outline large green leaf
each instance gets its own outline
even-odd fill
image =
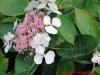
[[[0,38],[1,38],[6,34],[9,32],[14,32],[13,28],[13,24],[11,23],[1,23],[0,26]]]
[[[93,36],[97,38],[100,38],[100,24],[98,23],[97,22],[93,16],[84,10],[78,9],[76,7],[75,11],[76,21],[77,24],[76,24],[82,34],[85,34]]]
[[[64,9],[62,8],[67,9],[68,9],[76,7],[80,7],[84,4],[84,0],[57,0],[57,5],[58,3],[59,8]]]
[[[75,37],[77,34],[77,32],[75,28],[74,24],[69,17],[68,17],[64,15],[62,15],[61,18],[62,24],[60,28],[58,28],[58,30],[60,34],[64,39],[70,43],[72,43],[73,45]]]
[[[56,75],[73,75],[74,69],[74,65],[73,61],[64,59],[62,58],[59,63],[57,69],[57,71]]]
[[[62,57],[67,58],[76,58],[77,57],[86,55],[90,53],[96,48],[97,44],[96,39],[90,36],[88,36],[82,35],[84,36],[80,36],[76,37],[75,44],[75,45],[70,44],[66,42],[61,44],[59,49],[58,47],[57,50],[55,47],[56,52]]]
[[[8,59],[3,57],[5,56],[0,52],[0,74],[3,75],[7,75],[5,73],[7,69],[8,65]]]
[[[86,10],[91,13],[95,16],[99,17],[98,16],[99,14],[100,4],[98,3],[90,3],[92,2],[89,3],[84,6],[85,10]]]
[[[22,15],[24,12],[24,10],[27,5],[29,0],[0,0],[0,12],[5,15],[10,16],[15,16]]]
[[[28,57],[24,54],[18,54],[16,58],[15,68],[16,72],[16,75],[28,75],[32,75],[35,71],[37,67],[38,66],[34,63],[33,59],[34,61],[34,57],[32,56],[29,57],[31,58],[26,58]],[[32,74],[31,74],[31,73],[32,73]]]

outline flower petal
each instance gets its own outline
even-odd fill
[[[11,32],[8,32],[8,35],[11,41],[14,37],[14,33],[13,35]]]
[[[37,35],[33,37],[32,41],[30,42],[30,46],[33,48],[37,48],[37,47],[40,43],[41,38],[41,34],[38,33]]]
[[[100,56],[100,51],[95,51],[93,54],[93,56]]]
[[[61,20],[58,18],[56,17],[52,19],[52,25],[56,27],[60,27],[61,25]]]
[[[43,38],[47,40],[48,41],[52,40],[51,39],[51,37],[47,34],[49,33],[45,32],[43,34]]]
[[[48,0],[49,2],[54,3],[57,1],[55,0]]]
[[[51,39],[52,38],[48,35],[49,34],[45,32],[43,33],[42,34],[41,41],[41,45],[45,46],[43,47],[48,47],[49,43],[49,42]]]
[[[13,34],[10,32],[7,33],[7,34],[3,36],[4,41],[8,42],[12,40],[14,38],[14,34]]]
[[[47,0],[39,0],[39,2],[43,3],[47,2]]]
[[[35,53],[38,54],[44,54],[45,50],[45,47],[40,45],[36,48],[36,49]]]
[[[25,9],[25,11],[29,11],[34,9],[32,8],[37,8],[38,4],[39,6],[39,1],[32,0],[31,3],[30,1],[28,5]]]
[[[49,41],[45,40],[46,39],[42,40],[41,38],[41,45],[45,47],[48,47],[49,45]]]
[[[51,50],[47,52],[47,55],[46,53],[44,57],[46,62],[48,64],[49,64],[53,63],[55,58],[55,54],[53,50],[52,52]]]
[[[37,64],[41,64],[42,62],[43,56],[39,55],[35,55],[34,58],[34,62]]]
[[[51,34],[57,34],[58,33],[57,29],[56,29],[52,26],[46,26],[45,28],[46,32],[50,33]]]
[[[48,3],[49,8],[52,10],[58,10],[57,4],[55,3]]]
[[[56,4],[57,3],[48,3],[49,8],[46,9],[50,11],[51,11],[59,15],[63,15],[62,14],[59,10],[58,12],[58,8]]]
[[[43,19],[44,25],[51,25],[51,18],[47,15],[46,16],[45,15]]]
[[[92,57],[91,61],[94,63],[98,63],[98,61],[99,57],[95,56],[93,57]]]
[[[59,15],[63,15],[62,14],[61,12],[56,10],[53,10],[51,11]]]
[[[5,47],[4,49],[5,53],[7,53],[11,47],[13,45],[8,43]]]
[[[43,3],[39,4],[40,5],[36,8],[38,9],[42,9],[45,8],[47,3]]]

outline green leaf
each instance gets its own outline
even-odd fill
[[[65,41],[63,37],[62,36],[58,34],[58,35],[53,36],[55,35],[51,36],[51,38],[54,38],[52,39],[51,40],[49,46],[49,48],[52,48],[60,44]]]
[[[55,44],[56,45],[58,45],[66,41],[64,39],[63,37],[59,35],[57,40]]]
[[[5,15],[10,16],[16,16],[21,15],[25,13],[24,10],[27,5],[29,0],[0,0],[0,12]]]
[[[15,68],[16,74],[17,75],[31,75],[31,72],[33,74],[37,68],[37,65],[35,64],[33,60],[35,59],[33,58],[35,57],[31,56],[28,58],[27,59],[28,56],[24,54],[18,54],[16,58]]]
[[[56,41],[57,41],[59,36],[57,35],[53,36],[50,37],[54,39],[51,39],[49,46],[49,49],[51,47],[55,47],[56,45]]]
[[[6,74],[7,75],[14,75],[15,71],[11,71]]]
[[[95,49],[97,45],[97,41],[94,37],[87,35],[80,35],[82,36],[77,36],[75,40],[75,45],[77,49],[84,51],[84,50],[87,51],[91,51]]]
[[[85,0],[57,0],[58,7],[61,9],[67,9],[77,7],[81,7],[83,5],[84,1]]]
[[[99,17],[98,16],[99,14],[100,4],[98,3],[93,3],[89,2],[91,3],[86,4],[86,6],[84,6],[85,10],[86,10],[91,13],[95,16]]]
[[[97,22],[93,16],[84,10],[78,9],[76,7],[75,11],[76,21],[77,24],[76,24],[82,34],[90,35],[95,37],[98,38],[100,37],[100,25],[99,27],[100,24],[98,23]]]
[[[74,71],[74,65],[73,61],[64,59],[62,58],[59,63],[57,68],[57,72],[56,75],[74,75],[72,74]]]
[[[74,55],[75,50],[76,52],[75,46],[69,43],[65,42],[61,44],[60,43],[60,48],[55,49],[59,56],[66,58],[72,58]]]
[[[100,20],[100,10],[98,10],[98,15]]]
[[[73,60],[74,61],[78,63],[79,64],[84,64],[82,65],[88,64],[92,64],[91,59],[91,55],[86,55],[88,56],[79,57]]]
[[[90,53],[96,48],[97,44],[97,43],[96,39],[90,36],[84,35],[82,36],[77,36],[75,40],[75,45],[70,44],[66,42],[67,43],[63,43],[59,46],[61,47],[57,49],[55,47],[56,52],[62,57],[67,58],[72,58],[70,59],[75,58],[86,55]]]
[[[99,2],[99,0],[92,0],[92,2]]]
[[[19,19],[16,17],[9,17],[2,19],[1,22],[2,23],[12,22],[13,23],[17,20],[15,19]]]
[[[100,66],[96,66],[98,67],[95,67],[94,71],[98,74],[100,74]]]
[[[2,75],[6,75],[6,73],[5,73],[7,69],[8,65],[8,59],[4,57],[4,56],[0,51],[0,74]]]
[[[49,65],[44,63],[42,66],[41,75],[56,75],[56,65],[57,64],[53,63]]]
[[[16,74],[20,74],[19,73],[27,71],[26,66],[27,68],[27,65],[24,59],[24,56],[18,55],[17,54],[15,66]]]
[[[64,39],[70,43],[74,44],[74,40],[76,35],[77,35],[77,32],[75,28],[74,24],[70,19],[69,17],[62,15],[61,18],[62,24],[60,28],[58,28],[58,30],[60,34]]]
[[[1,23],[0,26],[0,38],[1,38],[6,34],[9,32],[13,32],[12,33],[14,32],[13,28],[13,24],[11,23]]]
[[[83,64],[93,64],[89,61],[83,60],[74,60],[78,63]]]

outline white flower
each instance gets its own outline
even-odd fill
[[[11,43],[7,43],[4,49],[5,53],[7,53],[11,47],[12,45],[12,41]]]
[[[3,36],[4,43],[5,49],[4,48],[5,53],[7,53],[9,49],[10,49],[12,45],[12,41],[14,37],[14,36],[15,35],[10,32],[7,33],[7,34]]]
[[[93,56],[91,60],[93,63],[97,63],[100,64],[100,52],[99,51],[95,51],[93,54]]]
[[[54,3],[57,1],[55,0],[48,0],[49,2]]]
[[[34,62],[37,64],[41,64],[42,62],[43,56],[41,55],[35,55],[34,58]]]
[[[38,9],[42,9],[46,7],[47,3],[47,0],[46,2],[39,4],[40,5],[36,8]]]
[[[43,21],[45,25],[45,28],[46,32],[47,32],[51,34],[57,34],[58,32],[56,28],[54,27],[60,27],[61,25],[61,21],[58,17],[54,17],[52,20],[52,21],[51,23],[51,18],[47,15],[48,16],[44,16]]]
[[[36,0],[38,1],[34,0],[31,0],[28,5],[25,9],[25,11],[29,11],[34,9],[32,8],[42,9],[46,7],[48,0]]]
[[[31,1],[30,1],[28,5],[25,9],[25,11],[29,11],[34,9],[32,8],[42,9],[47,8],[45,9],[49,10],[50,14],[52,12],[58,14],[59,15],[63,14],[59,11],[58,12],[58,8],[56,4],[56,0],[41,0],[35,1],[37,0],[33,0]]]
[[[35,53],[38,54],[44,54],[45,50],[45,47],[40,45],[36,48]]]
[[[36,37],[35,35],[30,43],[30,45],[32,48],[36,48],[40,45],[46,47],[48,47],[49,43],[49,42],[51,39],[51,37],[47,34],[49,33],[43,32],[45,33],[40,33],[36,34]]]
[[[61,15],[63,14],[59,11],[58,10],[57,4],[55,3],[48,3],[49,9],[47,6],[46,9],[48,10],[59,15]]]
[[[44,57],[47,64],[49,64],[53,63],[55,58],[55,54],[54,51],[50,51],[52,50],[49,51],[45,54],[36,54],[34,57],[34,62],[37,64],[41,64]]]
[[[56,0],[39,0],[40,3],[37,8],[38,9],[48,8],[47,5],[48,3],[55,4]]]
[[[29,11],[34,9],[32,8],[37,8],[39,5],[39,1],[31,0],[33,1],[30,1],[28,5],[25,9],[25,11]]]
[[[55,58],[55,54],[54,51],[50,51],[52,50],[48,51],[48,53],[44,55],[45,60],[47,64],[49,64],[53,63]]]
[[[15,35],[10,32],[7,33],[7,34],[3,36],[4,41],[7,42],[11,41],[14,37],[14,36]]]

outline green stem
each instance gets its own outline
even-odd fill
[[[90,75],[94,75],[93,74],[95,67],[95,63],[93,63],[93,67],[91,72]]]

